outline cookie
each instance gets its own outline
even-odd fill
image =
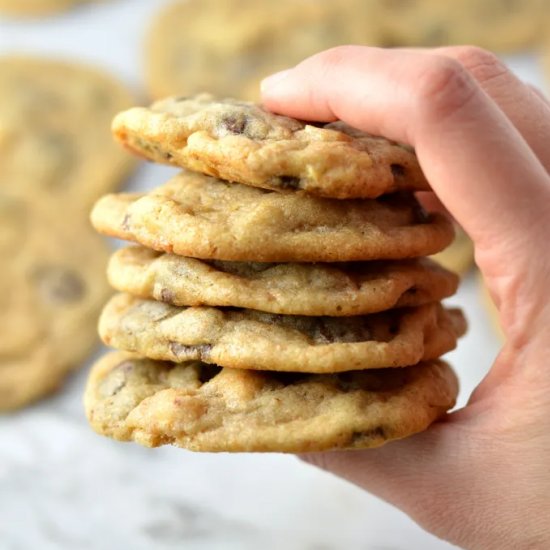
[[[276,264],[271,263],[207,261],[158,252],[142,247],[131,246],[117,251],[111,258],[108,268],[109,283],[117,290],[144,298],[153,299],[179,306],[229,306],[253,309],[280,314],[322,316],[346,316],[367,314],[404,306],[415,306],[440,300],[455,293],[458,285],[458,277],[426,259],[397,262],[372,262],[341,264],[310,264],[298,263]]]
[[[456,377],[450,367],[442,361],[433,361],[406,368],[332,374],[309,374],[281,373],[222,368],[198,362],[174,363],[148,360],[124,352],[107,354],[92,368],[85,395],[86,414],[91,425],[98,433],[123,441],[133,440],[149,447],[170,444],[196,451],[255,451],[300,452],[377,447],[393,439],[399,439],[423,430],[454,406],[458,388]]]
[[[379,0],[379,28],[382,44],[388,46],[437,46],[461,44],[475,44],[494,51],[511,53],[515,51],[532,47],[541,36],[541,18],[548,9],[545,0],[448,0],[444,2],[437,0]]]
[[[116,138],[130,150],[148,159],[186,168],[231,181],[277,191],[302,192],[318,196],[334,198],[372,198],[400,190],[426,190],[430,188],[422,172],[415,154],[409,147],[355,129],[340,121],[328,123],[307,123],[271,113],[252,103],[230,99],[217,99],[208,93],[191,97],[173,97],[156,102],[150,108],[135,107],[117,115],[113,122],[113,131]]]
[[[455,238],[451,245],[432,257],[435,261],[445,268],[460,275],[467,273],[474,264],[474,247],[473,243],[466,233],[457,225],[455,228]]]
[[[0,14],[4,14],[22,17],[31,17],[51,14],[68,10],[94,0],[0,0]]]
[[[377,20],[374,10],[377,4],[370,0],[277,0],[188,0],[172,3],[155,18],[149,32],[146,48],[146,78],[151,95],[158,98],[174,94],[193,94],[208,90],[218,94],[259,100],[260,80],[271,73],[287,68],[324,49],[343,44],[375,44],[377,40]]]
[[[110,134],[110,122],[115,113],[133,103],[132,96],[122,85],[103,72],[80,64],[29,57],[0,57],[0,178],[3,187],[11,193],[42,204],[53,210],[61,204],[70,205],[71,210],[80,209],[84,216],[98,196],[118,188],[136,162],[120,151]]]
[[[104,268],[109,251],[101,239],[79,220],[69,224],[65,218],[62,225],[54,215],[49,216],[19,199],[10,198],[0,193],[0,316],[0,411],[15,409],[33,401],[57,388],[69,372],[80,366],[97,341],[95,328],[101,307],[110,293],[104,274]]]
[[[149,447],[171,444],[195,451],[222,452],[302,452],[377,447],[391,440],[405,437],[423,430],[454,406],[458,390],[457,379],[449,366],[441,361],[433,361],[406,368],[323,375],[265,372],[223,368],[198,362],[175,363],[154,361],[119,352],[106,355],[92,368],[85,395],[86,416],[96,432],[121,441],[133,440]]]
[[[392,310],[367,316],[341,317],[316,317],[277,315],[246,309],[202,307],[178,307],[151,300],[145,300],[126,294],[118,294],[113,297],[103,310],[99,324],[99,333],[105,344],[122,350],[136,352],[149,358],[177,362],[199,360],[225,367],[282,371],[328,373],[374,368],[406,366],[424,360],[437,358],[455,347],[457,338],[465,332],[465,321],[460,310],[445,310],[438,303],[411,308]]]
[[[382,259],[404,259],[438,252],[453,240],[453,226],[442,214],[427,215],[412,196],[387,196],[374,200],[333,200],[297,195],[289,195],[226,182],[197,173],[182,172],[164,185],[147,194],[120,194],[104,196],[95,206],[92,213],[92,223],[97,230],[104,234],[139,243],[153,249],[203,259],[270,262],[325,262]]]

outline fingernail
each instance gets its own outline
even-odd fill
[[[290,72],[290,70],[285,70],[273,74],[265,78],[261,82],[261,90],[264,91],[275,86],[280,82],[286,78]]]

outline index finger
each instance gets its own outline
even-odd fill
[[[330,120],[339,119],[368,132],[413,145],[426,175],[440,199],[476,242],[477,247],[493,252],[495,245],[500,253],[514,253],[517,260],[535,240],[529,238],[537,221],[546,223],[549,213],[550,184],[545,169],[517,130],[459,62],[449,58],[421,52],[392,50],[353,46],[345,46],[326,51],[308,59],[293,69],[266,81],[263,88],[264,105],[271,110],[306,120]]]

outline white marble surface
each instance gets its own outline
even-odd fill
[[[136,550],[277,548],[319,550],[347,548],[378,550],[444,550],[452,547],[425,533],[399,511],[348,484],[299,462],[294,456],[268,455],[219,455],[195,454],[171,448],[148,450],[132,444],[121,444],[97,436],[88,428],[82,412],[81,396],[86,374],[85,369],[71,379],[62,393],[17,414],[0,417],[0,550]],[[22,23],[0,19],[0,53],[11,51],[47,52],[97,63],[109,68],[139,90],[143,33],[149,17],[163,1],[122,0],[46,20]],[[460,404],[464,403],[473,387],[483,377],[499,347],[479,302],[475,276],[466,279],[458,295],[451,301],[464,307],[471,324],[470,332],[450,358],[462,380]],[[171,169],[145,165],[130,184],[133,189],[149,188],[164,181]],[[527,57],[510,60],[523,77],[541,85],[535,62]]]

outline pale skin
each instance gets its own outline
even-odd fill
[[[346,46],[319,53],[293,68],[263,81],[263,104],[272,111],[307,120],[326,121],[340,119],[369,132],[412,144],[437,197],[474,240],[476,259],[498,308],[506,342],[490,371],[471,396],[467,406],[451,414],[424,433],[369,451],[320,453],[304,456],[305,460],[346,479],[402,509],[426,530],[464,548],[486,550],[511,548],[520,549],[550,549],[550,106],[541,94],[519,80],[490,53],[470,46],[423,50],[393,50]]]

